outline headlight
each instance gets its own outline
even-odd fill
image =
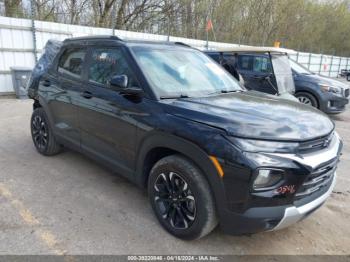
[[[231,142],[244,151],[253,152],[262,152],[283,153],[294,153],[297,151],[299,144],[294,142],[283,142],[269,141],[259,140],[247,139],[232,137],[228,137]]]
[[[282,179],[283,175],[284,172],[282,170],[270,169],[258,169],[257,171],[257,175],[253,183],[253,189],[256,190],[262,189],[266,189],[275,185]]]
[[[329,92],[339,94],[341,93],[341,88],[337,87],[324,84],[319,84],[320,87],[323,92]]]

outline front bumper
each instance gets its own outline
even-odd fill
[[[301,220],[310,214],[321,206],[331,194],[336,182],[336,173],[334,173],[332,183],[327,192],[314,200],[302,206],[298,207],[295,206],[289,207],[285,209],[283,218],[281,220],[272,230],[277,230],[282,229],[291,225]]]
[[[250,191],[248,196],[245,200],[241,200],[238,204],[229,204],[220,217],[220,223],[223,230],[228,233],[233,235],[248,234],[281,229],[291,225],[301,220],[321,206],[331,194],[336,182],[335,164],[334,169],[328,171],[331,175],[322,189],[301,199],[296,198],[297,189],[293,194],[280,196],[270,192],[262,194],[256,194]],[[282,164],[291,166],[295,165],[299,168],[292,169],[295,173],[289,174],[289,182],[300,183],[297,187],[301,189],[301,187],[312,172],[329,165],[338,161],[342,147],[342,143],[336,132],[330,144],[326,149],[301,155],[289,154],[265,153],[257,154],[256,158],[260,158],[271,167],[271,163],[274,163],[276,168],[280,168]],[[255,156],[249,155],[250,159]],[[239,188],[243,188],[242,184]]]
[[[346,106],[349,102],[349,100],[348,98],[343,96],[339,96],[335,94],[329,93],[325,93],[321,99],[320,104],[320,110],[326,113],[330,114],[334,114],[343,112],[346,108]]]

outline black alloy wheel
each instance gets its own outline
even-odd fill
[[[49,122],[44,109],[40,107],[41,108],[36,108],[33,112],[30,123],[32,139],[36,149],[41,154],[48,156],[54,155],[60,152],[62,148],[60,144],[57,142],[49,124]]]
[[[178,174],[174,172],[168,172],[159,174],[154,185],[154,201],[156,202],[156,206],[162,217],[170,226],[176,229],[186,229],[191,226],[196,216],[196,201],[194,196],[191,191],[187,182]]]
[[[164,229],[174,236],[186,240],[191,240],[200,238],[208,234],[215,228],[218,223],[215,204],[211,189],[203,173],[192,160],[178,154],[174,154],[162,158],[155,163],[150,172],[148,179],[148,193],[152,208],[154,210],[156,217]]]
[[[37,148],[41,151],[46,149],[48,144],[48,128],[46,123],[42,118],[40,115],[37,115],[33,117],[32,122],[32,134],[34,143]]]

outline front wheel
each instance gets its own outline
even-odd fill
[[[162,226],[170,233],[176,237],[189,240],[193,239],[197,239],[204,236],[212,231],[217,226],[217,220],[215,206],[211,191],[209,185],[201,171],[189,160],[179,155],[173,155],[164,158],[158,161],[151,170],[148,183],[148,191],[151,204],[157,218]]]
[[[299,92],[295,95],[301,103],[314,107],[318,108],[318,103],[316,98],[312,95],[308,93],[304,92]]]

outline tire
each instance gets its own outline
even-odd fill
[[[43,108],[39,107],[34,110],[32,114],[31,121],[31,133],[33,142],[36,149],[40,154],[47,156],[58,154],[61,150],[61,145],[57,143],[57,142],[54,136],[47,117],[45,112]]]
[[[349,73],[346,77],[347,81],[350,81],[350,75]]]
[[[306,92],[299,92],[295,95],[301,103],[312,106],[313,107],[318,108],[318,102],[316,98],[313,95]]]
[[[211,232],[217,225],[217,219],[214,201],[209,185],[203,174],[191,161],[180,155],[171,155],[160,160],[155,164],[150,173],[148,181],[148,192],[150,201],[153,209],[158,220],[165,230],[174,236],[181,239],[190,240],[201,238]]]

